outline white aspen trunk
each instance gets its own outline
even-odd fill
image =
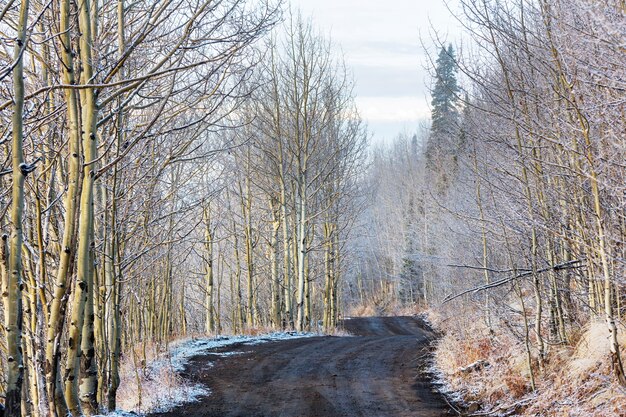
[[[112,201],[110,224],[111,235],[108,255],[105,260],[108,265],[107,269],[108,273],[105,277],[108,294],[106,308],[106,343],[109,354],[108,362],[107,395],[107,408],[110,412],[116,409],[116,397],[118,388],[120,384],[119,367],[121,348],[120,289],[121,285],[118,281],[115,261],[118,248],[117,207],[118,168],[116,164],[113,172],[111,197]],[[125,35],[125,0],[117,0],[117,24],[118,55],[121,60],[126,50]],[[123,112],[117,116],[117,148],[118,156],[125,139],[124,128],[125,118]],[[119,80],[123,79],[125,72],[123,68],[119,74]],[[97,12],[92,14],[97,17]],[[119,103],[121,108],[121,97]]]
[[[213,238],[211,228],[211,224],[210,207],[208,206],[204,209],[205,229],[205,246],[207,259],[206,270],[206,283],[205,306],[205,331],[207,334],[211,334],[215,331],[214,304],[214,297],[213,293],[214,289],[214,279],[213,256]]]
[[[270,211],[272,215],[272,229],[270,239],[269,248],[272,289],[271,293],[272,301],[272,309],[271,314],[273,328],[279,328],[281,325],[280,314],[281,316],[280,307],[281,303],[280,302],[280,283],[278,271],[278,234],[280,227],[279,215],[276,202],[272,196],[269,200]]]
[[[331,223],[325,221],[324,228],[324,237],[325,241],[324,248],[325,286],[324,284],[324,302],[323,325],[326,332],[332,325],[333,308],[332,297],[333,287],[332,254],[333,250],[332,243],[332,237],[333,229]]]
[[[93,88],[87,88],[81,93],[82,105],[82,120],[84,160],[83,179],[81,194],[78,231],[77,275],[72,306],[72,315],[70,323],[66,367],[64,395],[69,409],[74,415],[79,415],[83,412],[80,402],[81,397],[85,398],[90,395],[91,384],[81,384],[84,390],[79,396],[78,380],[79,376],[83,325],[85,320],[85,306],[90,296],[90,289],[93,285],[93,273],[91,253],[93,242],[93,210],[94,196],[95,162],[97,158],[97,136],[96,132],[97,110],[95,99],[95,92]],[[92,38],[90,10],[91,2],[87,0],[80,0],[78,6],[79,25],[81,30],[80,43],[80,53],[82,68],[81,81],[86,84],[93,83],[92,52]],[[88,404],[85,413],[89,414],[94,411]],[[85,346],[93,346],[93,341],[88,339]],[[88,347],[87,355],[93,355],[93,349]]]
[[[297,276],[298,280],[297,287],[297,314],[296,329],[299,331],[304,331],[305,325],[305,281],[306,277],[305,270],[306,265],[305,258],[307,255],[306,228],[306,187],[304,175],[299,180],[298,185],[297,198],[296,202],[297,210],[297,249],[298,257],[297,262],[298,266],[297,271]]]
[[[75,251],[75,227],[77,212],[77,198],[79,194],[80,156],[81,152],[80,143],[78,107],[76,89],[65,89],[65,96],[69,131],[68,150],[68,181],[66,194],[64,202],[65,214],[61,252],[49,315],[46,342],[45,370],[48,401],[50,402],[50,413],[62,416],[66,415],[68,411],[61,384],[60,359],[61,355],[60,346],[64,323],[67,301],[66,294],[69,290],[67,285],[70,267]],[[71,23],[70,0],[62,0],[60,6],[60,33],[59,37],[62,65],[62,78],[64,83],[70,85],[76,83],[70,29]]]
[[[22,344],[22,250],[23,236],[22,225],[24,206],[24,180],[27,173],[23,157],[23,115],[24,101],[23,52],[26,47],[26,33],[28,21],[29,0],[22,0],[21,5],[16,40],[13,57],[16,63],[13,72],[14,105],[12,119],[12,194],[11,219],[12,225],[9,249],[7,283],[5,296],[5,328],[7,352],[6,386],[5,397],[5,409],[4,416],[9,417],[17,417],[21,415],[22,384],[24,373],[23,369]]]
[[[289,225],[287,213],[287,208],[285,188],[283,182],[281,189],[281,215],[283,234],[283,274],[284,288],[285,310],[285,326],[288,328],[294,328],[293,311],[293,290],[292,286],[293,282],[291,278],[289,232]]]
[[[98,372],[96,364],[95,347],[95,316],[94,311],[95,295],[95,275],[94,254],[93,249],[90,254],[90,273],[91,279],[88,283],[87,298],[85,305],[81,344],[79,391],[83,412],[86,415],[97,414],[98,410],[97,396],[98,390]],[[91,232],[93,236],[93,229]]]

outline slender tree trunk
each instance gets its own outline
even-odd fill
[[[206,285],[205,304],[206,314],[205,331],[207,334],[211,334],[215,332],[214,301],[214,297],[213,293],[214,289],[214,279],[213,256],[213,237],[211,227],[210,205],[204,209],[205,231],[205,246],[207,259],[206,270]]]
[[[237,334],[238,328],[238,318],[236,306],[235,288],[234,277],[234,273],[232,269],[229,272],[230,295],[231,315],[231,331],[235,334]]]
[[[118,242],[119,232],[117,225],[118,179],[118,166],[114,165],[112,177],[111,204],[110,215],[104,214],[105,218],[109,217],[109,242],[105,242],[106,253],[104,257],[105,273],[103,278],[105,282],[105,318],[106,338],[102,342],[106,347],[108,354],[106,371],[108,375],[106,379],[106,404],[109,411],[116,410],[116,396],[120,382],[119,365],[121,350],[120,295],[120,288],[121,284],[118,280],[115,261],[118,249]],[[117,0],[117,26],[118,58],[122,59],[126,51],[125,34],[125,0]],[[116,122],[117,158],[125,141],[125,116],[122,107],[122,96],[118,102],[119,113]],[[123,79],[126,72],[123,68],[119,73],[119,80]],[[97,10],[91,13],[97,23]]]
[[[311,327],[312,315],[312,297],[310,273],[309,262],[310,258],[307,255],[305,258],[305,265],[304,280],[305,284],[304,301],[304,330],[310,331]]]
[[[242,294],[241,285],[241,267],[239,251],[239,244],[236,232],[236,225],[233,220],[234,242],[235,268],[236,302],[236,312],[237,326],[240,331],[243,331],[244,327],[244,318]]]
[[[14,106],[12,120],[12,201],[11,212],[12,230],[9,247],[7,284],[5,298],[5,327],[7,347],[7,363],[5,401],[5,417],[17,417],[21,415],[21,404],[23,373],[22,338],[22,252],[23,235],[22,226],[24,204],[24,182],[27,171],[23,157],[23,114],[24,102],[23,53],[26,47],[26,35],[28,20],[29,0],[25,0],[21,2],[14,55],[15,65],[13,72]]]
[[[340,313],[340,306],[339,301],[340,297],[339,290],[339,283],[342,277],[341,270],[342,272],[341,263],[342,259],[341,254],[341,249],[339,239],[339,232],[337,229],[337,225],[335,222],[335,229],[333,242],[332,261],[332,275],[331,300],[331,327],[333,328],[337,327]]]
[[[73,309],[70,324],[66,364],[65,385],[64,391],[69,410],[76,416],[82,412],[79,400],[81,396],[87,397],[91,392],[82,392],[80,397],[78,390],[78,383],[80,364],[82,333],[85,316],[85,306],[90,296],[89,292],[93,285],[93,271],[91,259],[91,252],[93,248],[93,218],[95,163],[97,159],[97,135],[96,131],[97,111],[94,88],[86,88],[81,94],[84,161],[83,179],[80,204],[80,213],[78,229],[77,275],[73,301]],[[89,84],[93,83],[92,54],[92,41],[90,1],[86,0],[80,0],[78,4],[79,27],[81,31],[80,42],[80,53],[82,70],[81,79],[84,84]],[[86,414],[94,411],[87,407]],[[89,384],[85,384],[83,388],[88,389]]]
[[[219,270],[217,285],[217,292],[216,296],[217,300],[217,307],[215,313],[215,325],[217,334],[221,334],[222,330],[221,315],[221,292],[223,280],[224,268],[224,259],[223,254],[220,253],[218,256],[218,272]]]
[[[241,202],[241,211],[244,224],[245,256],[246,265],[247,303],[247,309],[246,320],[248,328],[253,328],[255,325],[255,316],[254,277],[253,248],[252,237],[251,212],[252,207],[251,200],[249,178],[246,178],[246,188],[245,197],[240,181],[239,183],[239,187]]]
[[[23,277],[29,279],[23,279],[23,285],[26,291],[23,291],[23,298],[24,314],[23,321],[25,328],[23,332],[26,337],[22,337],[22,352],[27,352],[24,356],[25,370],[23,389],[27,388],[23,394],[23,399],[28,398],[26,404],[30,415],[37,417],[41,415],[40,410],[39,383],[39,367],[37,362],[38,344],[40,341],[38,327],[40,307],[37,295],[37,285],[35,277],[35,264],[32,258],[32,254],[27,250],[23,252],[25,258],[23,265],[29,266],[24,268],[23,273]],[[29,240],[33,240],[31,235]]]
[[[107,319],[107,288],[106,284],[108,267],[106,258],[109,253],[109,240],[110,236],[107,209],[107,189],[103,183],[106,179],[102,179],[102,182],[96,183],[96,201],[97,205],[94,216],[94,238],[101,243],[101,247],[102,257],[97,257],[94,252],[94,283],[93,287],[94,319],[95,356],[100,359],[97,362],[97,385],[96,403],[99,404],[105,403],[108,373],[108,359],[110,355],[106,341],[108,336]]]
[[[270,210],[272,217],[272,228],[269,247],[270,253],[270,265],[271,273],[272,291],[271,295],[272,299],[272,309],[271,313],[272,319],[272,324],[274,328],[279,328],[281,325],[280,297],[281,293],[280,288],[280,281],[278,271],[278,235],[280,227],[280,215],[278,211],[277,202],[272,196],[269,200]]]
[[[298,184],[297,198],[296,202],[297,210],[297,252],[298,256],[297,263],[298,268],[297,271],[298,282],[297,293],[297,314],[296,329],[299,331],[304,331],[305,325],[305,282],[306,276],[305,271],[306,267],[306,263],[305,259],[307,255],[306,228],[306,189],[305,178],[300,178]]]
[[[333,280],[333,247],[332,243],[333,235],[333,228],[331,222],[326,222],[324,225],[324,241],[325,239],[324,252],[325,278],[324,293],[324,304],[323,325],[326,332],[332,326],[333,306],[332,297],[333,299],[333,289],[334,285]]]
[[[61,385],[60,360],[61,353],[60,348],[67,302],[66,294],[69,290],[67,283],[75,251],[75,227],[77,212],[77,201],[79,193],[80,159],[80,134],[77,95],[75,89],[65,89],[65,96],[69,127],[67,189],[65,199],[65,216],[61,252],[49,315],[46,344],[46,355],[45,370],[48,399],[51,403],[50,411],[52,415],[63,416],[67,415],[68,411]],[[62,76],[64,83],[70,85],[76,83],[70,30],[71,24],[70,0],[62,0],[60,10],[60,33],[59,37],[63,71]]]
[[[180,319],[180,333],[179,335],[183,336],[183,337],[187,335],[187,318],[185,304],[185,282],[183,281],[181,285],[181,289],[179,309]]]
[[[294,328],[293,313],[293,295],[291,273],[290,250],[289,227],[289,222],[287,210],[286,194],[284,184],[281,185],[281,215],[283,235],[283,274],[284,288],[285,310],[285,324],[287,328]]]
[[[95,293],[94,278],[95,275],[94,254],[93,250],[90,254],[90,275],[92,278],[88,283],[87,296],[84,313],[85,316],[83,324],[81,346],[80,369],[79,389],[80,397],[83,413],[87,415],[97,414],[98,410],[97,394],[98,392],[98,375],[96,363],[95,348],[95,332],[94,325],[95,321],[94,306]]]

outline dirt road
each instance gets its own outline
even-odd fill
[[[210,354],[191,359],[184,376],[210,387],[211,395],[200,402],[184,405],[168,413],[157,415],[161,417],[187,416],[194,417],[385,417],[436,417],[452,415],[442,397],[434,392],[427,376],[423,371],[428,357],[427,343],[433,336],[416,317],[374,317],[347,319],[343,327],[355,337],[315,337],[271,342],[254,346],[231,346],[221,351],[244,352],[226,357]]]

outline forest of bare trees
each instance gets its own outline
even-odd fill
[[[339,286],[344,269],[345,244],[353,223],[366,142],[366,132],[353,103],[351,78],[328,40],[296,12],[286,14],[278,2],[233,0],[207,1],[8,0],[1,5],[0,98],[0,227],[3,233],[1,262],[4,323],[0,357],[5,416],[88,415],[116,408],[116,395],[120,382],[120,360],[140,344],[167,344],[171,338],[200,333],[241,332],[255,328],[304,329],[335,326],[339,315]]]
[[[166,350],[172,340],[189,336],[252,333],[273,329],[331,332],[349,312],[387,313],[426,310],[443,335],[434,359],[446,379],[469,399],[514,404],[505,412],[541,412],[559,383],[574,406],[587,407],[602,399],[625,408],[626,281],[626,3],[622,0],[459,0],[448,5],[467,36],[461,46],[442,43],[432,54],[432,122],[389,143],[368,148],[368,131],[355,105],[352,75],[331,40],[300,14],[273,0],[4,0],[0,7],[0,268],[4,319],[0,329],[0,392],[7,416],[93,415],[117,408],[121,362],[146,366],[146,345]]]
[[[571,374],[573,405],[588,404],[599,391],[621,399],[617,385],[626,386],[624,371],[625,309],[626,168],[625,77],[626,4],[622,1],[507,1],[471,0],[449,4],[469,39],[460,49],[445,44],[433,55],[432,126],[423,128],[414,138],[400,136],[393,145],[376,151],[370,175],[376,198],[367,216],[370,234],[361,261],[366,296],[380,305],[411,301],[435,308],[438,323],[449,334],[442,344],[440,359],[452,361],[448,374],[477,385],[482,371],[493,382],[512,377],[492,398],[520,397],[528,392],[550,392],[564,366],[582,374]],[[458,376],[466,365],[501,361],[487,369]],[[512,346],[521,362],[497,356]],[[597,383],[596,389],[583,388],[592,374]],[[577,364],[564,362],[564,356],[580,359]],[[581,354],[582,345],[589,345],[587,354]],[[480,391],[486,396],[497,387]]]

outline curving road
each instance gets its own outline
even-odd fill
[[[231,346],[224,350],[244,352],[230,357],[220,357],[209,354],[191,359],[185,376],[211,388],[211,395],[200,402],[188,404],[158,416],[163,417],[185,416],[196,417],[407,417],[436,417],[452,415],[444,400],[432,387],[424,369],[429,356],[428,343],[434,335],[416,317],[371,317],[346,319],[342,325],[355,337],[315,337],[271,342],[254,346]]]

